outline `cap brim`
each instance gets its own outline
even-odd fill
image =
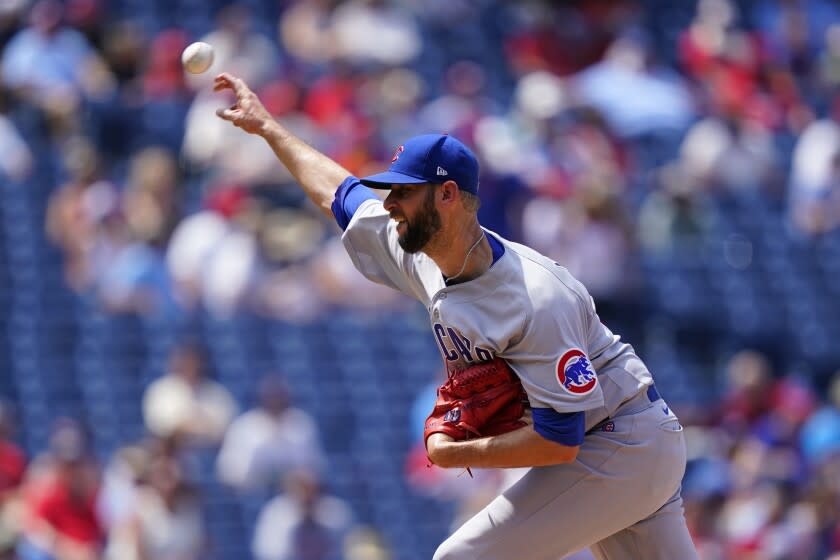
[[[428,183],[429,181],[425,179],[415,177],[401,173],[392,171],[384,172],[359,179],[362,184],[371,188],[380,189],[391,189],[392,185],[397,184],[419,184]]]

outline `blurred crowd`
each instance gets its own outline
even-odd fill
[[[726,393],[719,405],[710,409],[684,414],[689,448],[689,467],[683,485],[687,519],[702,558],[719,559],[840,559],[840,395],[840,374],[836,375],[823,399],[805,378],[776,371],[766,355],[750,350],[744,350],[734,355],[725,366]]]
[[[360,176],[386,167],[394,148],[412,134],[446,130],[474,147],[482,165],[480,219],[486,227],[543,252],[568,267],[591,291],[608,325],[636,326],[644,287],[644,258],[695,255],[705,235],[721,226],[716,201],[725,197],[760,196],[784,208],[778,229],[808,244],[840,229],[840,5],[828,0],[699,0],[695,2],[496,0],[324,0],[225,2],[101,0],[7,0],[0,4],[0,170],[4,187],[44,194],[44,236],[60,253],[64,282],[80,298],[113,313],[131,313],[153,322],[187,323],[197,311],[225,318],[245,311],[292,323],[304,323],[340,307],[359,311],[414,309],[405,298],[362,279],[343,251],[336,227],[312,208],[267,146],[213,116],[230,99],[210,91],[212,76],[223,69],[243,78],[288,128]],[[27,560],[200,559],[212,545],[202,521],[193,463],[197,449],[213,454],[218,481],[240,492],[276,491],[253,527],[253,557],[268,560],[390,557],[377,534],[355,522],[351,507],[323,486],[327,460],[314,419],[290,402],[282,372],[265,376],[256,407],[245,412],[224,386],[204,376],[201,346],[188,341],[175,347],[167,368],[146,390],[142,409],[149,437],[102,459],[90,454],[83,426],[69,419],[55,427],[49,448],[27,457],[15,443],[9,406],[0,409],[0,555]],[[704,560],[840,558],[840,380],[824,395],[803,376],[793,376],[760,353],[743,349],[716,373],[727,396],[716,410],[675,406],[687,422],[691,461],[684,486],[688,521]],[[406,480],[422,495],[457,497],[463,512],[474,511],[505,482],[482,474],[481,492],[454,492],[446,473],[426,469],[419,451],[406,459]],[[186,75],[180,67],[180,51],[195,39],[215,46],[215,65],[204,75]]]
[[[4,174],[23,185],[46,162],[58,178],[47,208],[47,233],[64,254],[66,280],[77,292],[93,295],[112,309],[175,317],[201,306],[223,315],[245,306],[285,319],[307,319],[332,304],[348,304],[346,292],[361,293],[351,305],[400,304],[390,293],[360,281],[335,243],[336,228],[313,213],[265,143],[214,118],[213,111],[229,101],[208,88],[214,72],[224,70],[240,75],[288,127],[359,175],[382,167],[399,141],[420,130],[445,130],[474,145],[482,161],[483,223],[563,261],[603,301],[630,299],[634,286],[631,273],[637,253],[665,251],[714,226],[715,214],[707,199],[722,191],[754,190],[786,201],[791,228],[808,237],[837,228],[840,213],[837,191],[840,143],[835,95],[840,75],[840,31],[833,2],[756,1],[751,12],[742,15],[730,0],[699,1],[689,26],[679,31],[669,57],[658,51],[638,2],[618,1],[561,5],[535,1],[504,5],[456,2],[422,8],[382,1],[294,2],[284,7],[276,27],[256,20],[251,8],[234,4],[217,9],[211,29],[198,37],[176,26],[150,32],[111,4],[87,0],[54,1],[6,8],[3,19],[3,118]],[[217,51],[213,69],[203,76],[187,76],[180,68],[179,53],[192,38],[211,42]],[[461,21],[478,23],[494,14],[488,32],[454,47],[434,39],[455,40]],[[28,143],[33,133],[44,145]]]
[[[284,378],[277,374],[267,374],[256,389],[256,405],[240,414],[231,392],[206,376],[204,350],[191,340],[173,348],[165,374],[148,386],[143,398],[143,417],[148,436],[118,449],[104,462],[94,454],[86,428],[74,419],[62,418],[52,427],[48,448],[28,459],[12,439],[14,422],[11,406],[3,402],[0,417],[0,557],[25,560],[185,560],[218,557],[220,542],[206,527],[200,484],[203,458],[211,457],[215,479],[237,493],[254,497],[261,506],[253,531],[252,554],[257,560],[306,559],[374,559],[387,557],[377,533],[358,524],[347,502],[330,494],[324,486],[325,458],[318,427],[310,415],[292,405]]]

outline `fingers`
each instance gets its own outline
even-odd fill
[[[244,81],[226,72],[216,76],[213,89],[217,92],[226,89],[232,89],[238,98],[246,94],[250,91]]]
[[[226,73],[222,73],[224,74],[217,75],[214,80],[213,90],[217,92],[230,88],[232,89],[232,85],[230,81],[230,77]]]
[[[254,134],[259,128],[259,123],[267,117],[267,113],[255,95],[242,80],[228,73],[223,73],[216,76],[213,89],[218,92],[231,88],[235,93],[236,97],[235,103],[227,109],[218,109],[214,112],[219,118],[232,123],[236,126]]]
[[[224,120],[233,122],[237,117],[238,113],[234,106],[226,109],[221,108],[216,110],[216,115]]]
[[[527,424],[533,424],[533,419],[532,412],[531,408],[526,408],[520,420],[525,422]]]

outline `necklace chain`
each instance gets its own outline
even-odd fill
[[[469,258],[474,249],[479,245],[484,236],[484,231],[482,230],[480,235],[476,241],[473,244],[466,254],[461,268],[457,274],[446,279],[446,281],[449,282],[459,277],[464,271]]]

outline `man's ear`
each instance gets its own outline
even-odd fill
[[[442,201],[446,202],[450,202],[456,200],[458,196],[458,186],[456,182],[451,180],[448,180],[442,184],[441,188],[442,196]]]

